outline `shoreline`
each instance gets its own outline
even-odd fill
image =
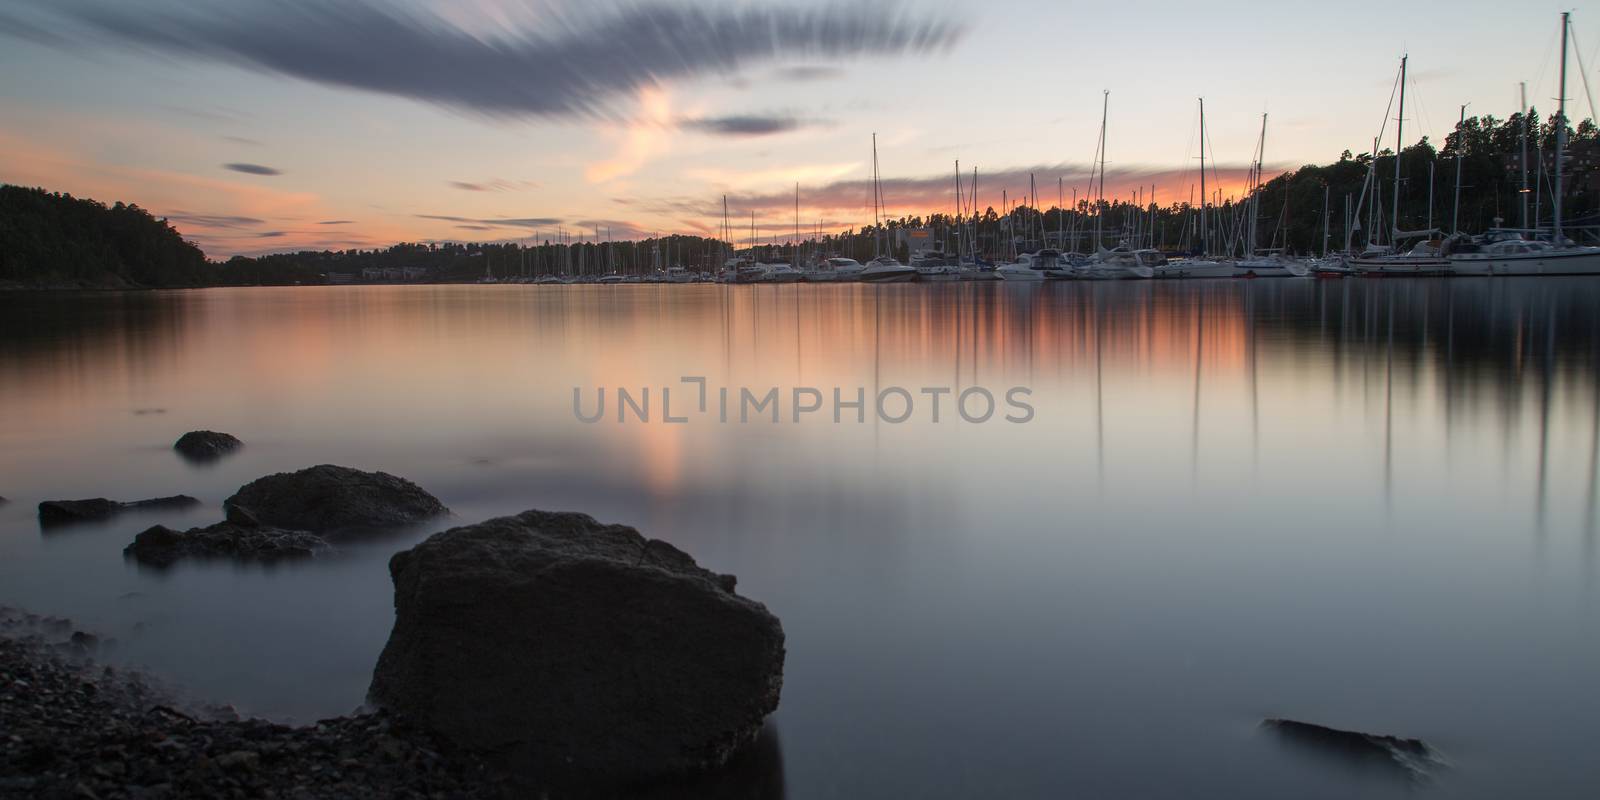
[[[496,798],[510,795],[506,781],[479,759],[456,751],[386,712],[352,714],[297,727],[241,717],[230,708],[183,702],[142,672],[103,664],[94,657],[101,644],[96,636],[73,629],[70,621],[0,607],[0,791],[0,796],[24,798],[155,798],[201,796],[289,798]]]

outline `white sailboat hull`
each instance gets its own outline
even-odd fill
[[[1449,261],[1454,273],[1460,275],[1532,276],[1539,275],[1579,275],[1600,274],[1600,248],[1574,248],[1519,255],[1480,256],[1474,255],[1452,256]]]

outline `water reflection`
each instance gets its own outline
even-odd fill
[[[1389,792],[1279,754],[1250,733],[1267,713],[1433,740],[1465,764],[1444,790],[1459,796],[1562,795],[1596,780],[1581,744],[1600,717],[1590,683],[1600,657],[1593,630],[1597,481],[1600,464],[1600,282],[1575,280],[1292,280],[875,286],[351,287],[0,297],[0,494],[17,501],[0,508],[0,602],[72,616],[123,640],[122,653],[206,696],[279,718],[312,719],[358,705],[393,616],[386,558],[431,531],[350,544],[335,557],[270,570],[187,563],[157,577],[122,562],[121,549],[143,527],[208,525],[237,486],[263,474],[327,462],[403,474],[437,494],[465,522],[533,507],[580,510],[673,541],[774,609],[789,633],[778,784],[794,797],[1044,795],[1070,784],[1092,795],[1276,797],[1323,785],[1325,797]],[[823,411],[792,421],[789,389],[856,390],[1028,386],[1037,414],[1031,423],[965,423],[946,406],[937,425],[924,409],[903,425]],[[572,388],[672,389],[675,415],[687,375],[706,378],[711,410],[683,424],[575,420]],[[184,493],[208,503],[192,512],[145,514],[45,539],[31,515],[38,500],[65,497],[141,498]],[[191,428],[231,431],[247,443],[238,454],[197,471],[171,453],[172,440]],[[780,388],[781,421],[716,422],[717,388]]]

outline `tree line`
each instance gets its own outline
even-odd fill
[[[1019,205],[958,218],[946,213],[904,217],[792,243],[727,243],[704,236],[682,235],[614,242],[401,243],[382,249],[295,252],[209,261],[167,221],[133,204],[105,203],[35,188],[0,185],[0,285],[116,288],[311,284],[363,277],[367,270],[412,268],[413,279],[440,282],[561,274],[642,273],[675,265],[712,272],[734,252],[768,262],[838,255],[864,261],[880,254],[910,257],[899,230],[928,228],[945,249],[994,261],[1045,245],[1087,252],[1124,243],[1176,252],[1226,254],[1271,247],[1306,254],[1387,241],[1392,221],[1407,231],[1480,232],[1492,226],[1549,227],[1553,217],[1556,120],[1530,113],[1466,118],[1439,149],[1426,138],[1402,150],[1398,216],[1394,214],[1394,150],[1342,154],[1333,164],[1306,165],[1273,177],[1242,197],[1216,197],[1206,204],[1203,241],[1200,209],[1190,200],[1162,205],[1119,199],[1083,200],[1068,208]],[[1569,129],[1563,198],[1565,225],[1600,225],[1600,128],[1588,119]]]

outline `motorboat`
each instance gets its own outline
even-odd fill
[[[916,269],[903,264],[891,256],[881,256],[870,260],[857,275],[857,279],[863,282],[885,283],[896,282],[909,282],[914,280],[919,276]]]
[[[765,271],[764,281],[772,283],[790,283],[802,281],[803,273],[786,263],[764,264]]]
[[[1230,262],[1204,258],[1182,258],[1175,260],[1165,260],[1163,264],[1153,266],[1153,278],[1229,278],[1234,276],[1234,265]]]
[[[1310,272],[1310,264],[1279,251],[1272,251],[1253,254],[1233,262],[1233,274],[1237,277],[1306,277]]]
[[[1096,280],[1119,279],[1145,279],[1154,277],[1156,266],[1165,263],[1166,259],[1159,251],[1152,249],[1132,249],[1123,244],[1114,249],[1108,250],[1102,248],[1091,262],[1075,268],[1073,277]]]
[[[1018,255],[1015,261],[999,265],[994,272],[1002,279],[1008,281],[1042,281],[1048,278],[1070,278],[1074,276],[1059,250],[1045,248],[1032,253],[1023,253]]]

